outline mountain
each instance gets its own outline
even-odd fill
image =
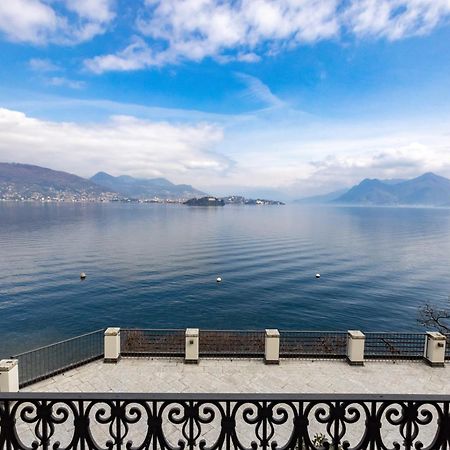
[[[149,199],[153,198],[168,199],[186,199],[197,196],[202,196],[206,194],[188,185],[176,185],[164,178],[144,179],[140,179],[125,175],[115,177],[103,172],[99,172],[90,179],[90,181],[100,186],[112,190],[130,198]]]
[[[326,194],[308,197],[298,199],[294,201],[294,203],[301,204],[326,204],[331,202],[335,200],[344,194],[348,191],[347,187],[346,189],[342,189]]]
[[[345,204],[380,205],[407,205],[440,206],[450,206],[450,180],[432,173],[428,173],[410,180],[402,181],[390,184],[377,179],[366,179],[333,201],[333,203]]]
[[[58,171],[33,165],[13,163],[0,163],[0,199],[9,199],[13,200],[28,199],[38,200],[50,198],[56,200],[73,200],[111,198],[115,196],[113,192],[88,180],[66,172]]]

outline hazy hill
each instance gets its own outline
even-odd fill
[[[161,199],[186,199],[197,196],[203,196],[205,194],[189,185],[176,185],[164,178],[144,179],[139,179],[124,175],[115,177],[103,172],[99,172],[90,179],[90,180],[96,184],[119,193],[126,197],[133,198],[148,199],[157,197]]]
[[[331,193],[302,198],[294,201],[294,203],[301,204],[326,204],[331,202],[335,200],[341,196],[349,190],[347,189],[342,189],[340,190],[331,192]]]
[[[7,198],[21,197],[28,198],[42,196],[48,196],[53,197],[63,195],[67,197],[72,196],[78,197],[89,196],[100,196],[105,193],[112,194],[109,190],[97,185],[90,181],[81,177],[65,172],[53,170],[33,165],[13,163],[0,163],[0,197]]]
[[[366,179],[333,201],[333,203],[348,204],[389,205],[412,205],[435,206],[450,206],[450,180],[432,173],[428,173],[410,180],[402,181],[391,184],[375,179]]]

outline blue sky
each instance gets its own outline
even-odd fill
[[[450,3],[446,0],[11,0],[0,4],[0,160],[33,163],[88,176],[99,170],[142,177],[164,176],[175,182],[188,183],[212,193],[266,194],[294,198],[349,186],[365,177],[394,178],[415,176],[430,170],[450,177],[449,137],[450,133]]]

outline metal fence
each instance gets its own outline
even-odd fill
[[[104,351],[104,330],[100,329],[83,335],[46,346],[19,354],[11,358],[18,359],[19,369],[19,382],[21,387],[46,378],[61,372],[99,358],[103,357]]]
[[[200,330],[199,339],[199,357],[209,357],[219,356],[226,357],[240,356],[249,357],[263,357],[265,349],[265,332],[261,330],[254,331],[250,330]]]
[[[366,338],[365,343],[365,359],[399,359],[416,360],[423,359],[424,355],[426,335],[425,333],[378,333],[370,332],[365,334]]]
[[[280,357],[293,358],[345,358],[347,350],[347,332],[320,332],[284,331],[280,331]]]
[[[450,333],[446,333],[444,334],[446,337],[446,345],[445,358],[446,360],[450,359]]]
[[[102,357],[104,353],[104,329],[89,333],[11,357],[19,360],[19,384],[23,386],[51,376],[74,367]],[[345,358],[347,354],[347,332],[280,331],[280,358]],[[199,357],[264,357],[265,349],[265,332],[245,330],[200,330],[199,339]],[[164,329],[160,330],[144,329],[121,329],[121,355],[126,356],[156,356],[183,357],[185,353],[185,329]],[[367,332],[365,336],[365,358],[384,360],[388,359],[419,360],[423,359],[426,343],[426,333],[381,333]],[[445,358],[450,360],[450,346],[448,342]],[[447,341],[450,339],[450,334],[446,334]]]
[[[185,350],[185,330],[177,329],[162,329],[158,330],[146,329],[121,329],[121,354],[125,356],[165,356],[180,357],[184,356]]]
[[[277,394],[122,394],[114,393],[96,394],[26,393],[0,394],[0,450],[20,449],[24,450],[131,449],[189,450],[204,449],[242,450],[247,449],[324,450],[411,449],[448,450],[450,439],[450,395],[425,395]]]

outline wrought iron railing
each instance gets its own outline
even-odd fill
[[[344,395],[236,394],[228,395],[214,394],[65,394],[23,393],[19,394],[0,394],[0,450],[59,450],[89,449],[94,450],[152,450],[261,449],[265,450],[348,449],[448,449],[450,445],[450,396],[394,395]]]
[[[175,329],[162,329],[158,330],[146,329],[121,329],[121,354],[125,356],[166,356],[183,357],[185,350],[185,330]]]
[[[280,331],[280,356],[288,358],[296,357],[301,358],[345,358],[347,350],[347,332],[320,332],[284,331]]]
[[[18,354],[11,358],[18,359],[19,369],[19,382],[21,387],[51,376],[102,357],[104,353],[104,343],[103,339],[104,331],[105,330],[101,329],[96,331],[36,349]]]
[[[424,355],[426,333],[376,333],[370,332],[365,334],[365,359],[397,359],[418,360],[423,359]]]
[[[265,341],[265,332],[261,330],[200,330],[199,337],[199,353],[200,357],[234,357],[238,356],[249,357],[264,357]]]

